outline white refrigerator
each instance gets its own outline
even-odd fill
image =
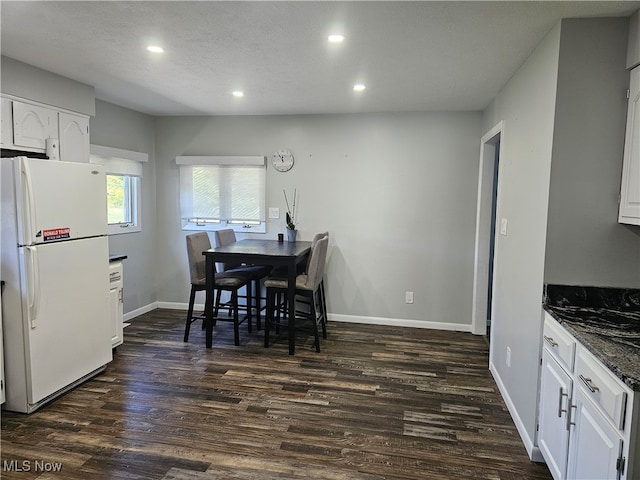
[[[104,167],[98,165],[18,157],[0,159],[1,232],[0,277],[5,283],[2,297],[6,398],[5,408],[12,411],[29,413],[103,370],[112,359],[111,338],[108,309],[108,241],[107,236],[106,185]]]

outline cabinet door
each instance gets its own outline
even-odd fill
[[[87,117],[60,112],[58,117],[59,125],[59,136],[60,160],[71,162],[89,162],[89,150],[90,146],[89,135],[89,120]]]
[[[109,299],[110,321],[111,338],[112,342],[112,347],[117,346],[119,340],[118,335],[118,313],[119,293],[119,289],[111,287],[109,293]]]
[[[640,225],[640,67],[636,67],[631,71],[630,92],[627,116],[623,166],[619,211],[619,222],[631,224]]]
[[[572,382],[570,377],[560,366],[545,347],[543,351],[540,396],[540,405],[538,443],[550,471],[555,480],[565,480],[566,472],[569,438],[567,414],[572,388]]]
[[[617,463],[622,451],[622,439],[614,427],[607,421],[603,415],[587,396],[582,387],[578,387],[575,394],[575,425],[571,433],[567,478],[572,479],[591,480],[618,479]]]
[[[47,138],[58,138],[58,121],[57,112],[51,109],[28,104],[16,101],[12,101],[13,119],[13,142],[16,147],[27,148],[45,152]]]
[[[4,148],[9,148],[13,146],[13,121],[11,100],[2,97],[0,105],[0,145]]]
[[[111,263],[109,270],[110,281],[109,302],[112,349],[123,343],[123,291],[122,268],[121,262]]]

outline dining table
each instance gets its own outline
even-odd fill
[[[206,341],[206,348],[211,348],[213,343],[213,331],[214,319],[213,315],[216,263],[224,263],[273,266],[274,267],[286,267],[287,274],[288,326],[288,343],[290,356],[295,354],[295,299],[297,266],[307,259],[311,248],[311,241],[284,241],[265,239],[242,239],[228,245],[209,249],[202,252],[206,261],[205,335]],[[247,298],[248,308],[251,302]]]

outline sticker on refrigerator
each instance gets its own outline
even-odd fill
[[[65,228],[47,229],[42,231],[43,239],[44,242],[70,238],[70,228],[67,227]]]

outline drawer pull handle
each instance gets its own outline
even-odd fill
[[[553,338],[545,335],[544,338],[547,343],[552,347],[557,347],[558,345],[558,344]]]
[[[593,393],[594,393],[600,390],[597,386],[593,385],[592,380],[589,378],[584,377],[581,373],[579,376],[580,379],[589,390]]]
[[[558,417],[561,418],[563,412],[567,412],[567,410],[563,409],[562,408],[562,402],[564,396],[568,397],[568,393],[564,393],[564,389],[561,387],[559,391],[558,411]]]

